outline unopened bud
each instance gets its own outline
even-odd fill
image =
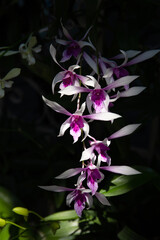
[[[29,213],[29,210],[25,208],[21,207],[16,207],[11,210],[17,214],[27,217],[28,217]]]
[[[4,227],[6,225],[6,221],[4,219],[0,218],[0,227]]]

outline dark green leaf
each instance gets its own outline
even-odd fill
[[[143,237],[138,234],[126,226],[122,229],[122,231],[118,233],[118,238],[121,240],[145,240],[147,239]]]
[[[112,184],[114,184],[112,187],[111,185],[108,191],[104,190],[99,191],[106,196],[114,196],[121,195],[130,191],[150,181],[156,177],[157,177],[157,173],[155,173],[152,169],[148,168],[143,168],[143,169],[139,167],[140,168],[135,168],[138,170],[142,172],[142,174],[126,176],[123,175],[118,177],[111,181]]]
[[[73,220],[79,218],[74,210],[70,210],[66,211],[63,211],[55,213],[44,218],[45,221],[53,221],[68,220]]]

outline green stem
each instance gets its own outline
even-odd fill
[[[29,210],[29,213],[31,213],[35,215],[41,219],[42,220],[44,220],[44,218],[37,213],[33,211]]]
[[[11,222],[7,220],[6,223],[12,224],[13,225],[21,229],[26,230],[26,228],[19,225],[15,223]]]

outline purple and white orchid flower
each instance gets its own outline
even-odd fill
[[[56,58],[56,50],[52,44],[50,47],[50,53],[54,61],[63,71],[59,72],[54,78],[52,84],[52,91],[54,95],[54,93],[55,85],[60,82],[63,82],[60,85],[60,89],[63,89],[67,87],[68,86],[80,86],[80,82],[84,84],[86,86],[94,86],[94,82],[93,84],[92,81],[86,77],[85,77],[74,72],[75,69],[79,69],[81,67],[78,64],[70,66],[68,69],[69,70],[64,69],[58,62]]]
[[[90,196],[91,191],[90,189],[86,189],[81,185],[83,184],[78,184],[80,185],[77,185],[76,189],[68,188],[60,186],[52,185],[54,186],[38,186],[41,188],[49,191],[60,192],[70,191],[71,193],[68,194],[66,198],[66,203],[69,207],[73,200],[74,202],[74,208],[78,216],[81,217],[83,211],[87,203],[89,209],[91,207],[93,203],[93,199],[91,195]],[[106,205],[110,206],[110,204],[107,199],[104,195],[100,193],[96,193],[95,195],[100,202],[104,205]]]
[[[64,50],[62,60],[61,58],[61,62],[64,62],[70,59],[72,56],[76,58],[79,56],[81,52],[83,47],[88,46],[95,50],[95,48],[91,42],[84,41],[89,32],[92,27],[90,27],[81,40],[77,41],[73,39],[67,30],[63,25],[61,22],[63,32],[67,40],[57,39],[56,38],[56,42],[67,47],[67,48],[68,49]]]
[[[153,57],[158,53],[160,52],[160,50],[149,50],[143,53],[140,52],[142,51],[130,50],[126,51],[120,50],[121,52],[121,54],[119,54],[109,60],[103,57],[100,57],[100,59],[99,64],[104,76],[108,84],[116,79],[118,79],[121,77],[128,76],[129,74],[129,72],[124,68],[144,61],[149,59]],[[112,60],[116,60],[119,59],[124,59],[123,63],[119,65],[114,61]],[[128,61],[129,58],[133,58],[132,60]],[[126,89],[129,87],[125,86],[125,90]]]
[[[124,68],[144,61],[149,59],[153,57],[158,53],[160,52],[160,50],[156,50],[158,49],[154,50],[150,50],[146,51],[143,53],[141,53],[141,51],[134,50],[130,50],[126,51],[120,50],[121,54],[116,55],[116,56],[109,59],[105,58],[100,56],[98,60],[100,68],[102,72],[102,73],[105,77],[107,84],[113,83],[115,79],[118,79],[122,77],[128,76],[129,74],[128,70],[127,70]],[[87,53],[84,53],[83,56],[85,60],[88,64],[93,70],[94,72],[98,74],[97,62],[97,58],[95,57],[91,58]],[[119,65],[116,62],[117,59],[124,59],[123,63]],[[127,60],[131,58],[134,58],[129,61]],[[126,84],[125,89],[127,89],[128,88]]]
[[[84,168],[76,168],[70,169],[64,172],[55,178],[60,179],[66,179],[76,175],[80,173],[82,173],[79,178],[83,180],[81,182],[86,179],[86,173],[87,175],[87,186],[91,189],[92,195],[95,195],[98,189],[98,182],[102,181],[104,179],[104,175],[98,170],[104,170],[109,171],[115,173],[126,175],[131,175],[140,174],[140,172],[130,167],[126,166],[108,166],[98,167],[91,162]],[[79,181],[80,183],[80,180]]]
[[[102,89],[100,85],[97,81],[93,76],[86,76],[91,79],[94,84],[94,89],[92,89],[76,86],[69,86],[64,89],[59,91],[59,93],[66,95],[73,95],[78,93],[83,92],[89,93],[86,100],[87,106],[89,113],[92,113],[92,105],[96,113],[108,112],[109,110],[110,103],[114,102],[115,101],[120,97],[125,97],[137,95],[145,89],[145,87],[133,87],[126,91],[119,92],[119,91],[114,95],[109,97],[108,93],[107,92],[116,88],[121,87],[128,85],[135,80],[139,76],[126,76],[119,79],[111,83]]]
[[[103,113],[98,113],[87,115],[82,115],[85,109],[86,104],[85,103],[85,102],[82,104],[80,109],[76,109],[78,110],[73,114],[72,114],[69,112],[67,110],[57,103],[49,100],[44,97],[42,97],[45,103],[55,111],[66,115],[70,117],[62,124],[58,137],[59,136],[63,136],[66,130],[70,127],[70,133],[73,137],[74,141],[74,143],[77,141],[81,134],[81,128],[84,132],[84,137],[82,141],[88,136],[89,132],[89,127],[88,123],[84,120],[85,118],[93,120],[110,121],[118,118],[122,116],[119,115],[114,113],[109,112]]]
[[[88,148],[83,151],[82,154],[80,161],[84,161],[90,159],[90,158],[94,158],[96,156],[95,151],[98,153],[98,159],[97,166],[100,166],[101,161],[106,162],[109,166],[111,163],[111,158],[108,156],[107,151],[109,150],[110,140],[117,138],[118,138],[129,135],[135,131],[140,125],[141,124],[130,124],[126,126],[117,131],[107,138],[106,138],[102,141],[95,140],[93,137],[93,141],[90,142],[91,147]]]

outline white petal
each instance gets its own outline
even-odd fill
[[[41,188],[45,190],[57,192],[71,191],[75,189],[73,189],[60,186],[53,185],[51,186],[38,186]]]
[[[105,70],[106,71],[102,73],[104,74],[103,78],[110,78],[113,74],[113,69],[111,68],[109,68]]]
[[[124,56],[124,61],[123,62],[119,67],[123,66],[127,63],[128,59],[128,57],[125,51],[121,50],[120,51]]]
[[[109,137],[108,138],[108,139],[112,139],[122,137],[130,134],[134,132],[141,124],[131,124],[129,125],[128,125],[122,128],[116,132],[114,133]]]
[[[88,193],[86,193],[86,201],[88,205],[88,209],[89,208],[93,205],[93,200],[92,196]]]
[[[63,114],[71,116],[70,115],[72,114],[67,111],[67,110],[57,103],[53,101],[51,101],[47,99],[43,96],[42,97],[42,98],[46,104],[50,107],[55,111]]]
[[[64,71],[65,69],[57,62],[56,57],[56,50],[52,44],[50,46],[50,53],[55,63],[57,63]]]
[[[100,167],[100,169],[106,170],[112,172],[125,175],[131,175],[140,174],[140,172],[128,166],[109,166],[105,167]]]
[[[56,39],[56,42],[60,44],[66,46],[64,45],[68,45],[69,41],[60,39]]]
[[[72,95],[82,92],[89,92],[90,90],[83,87],[69,86],[59,91],[60,94],[67,95],[69,96]]]
[[[82,67],[78,65],[73,65],[69,67],[68,70],[71,71],[75,71],[73,70],[78,69]]]
[[[137,75],[133,76],[126,76],[119,79],[110,84],[106,87],[105,86],[104,90],[107,90],[119,87],[124,86],[129,84],[137,78],[140,76],[135,76]]]
[[[63,32],[67,39],[68,38],[69,40],[73,40],[67,29],[63,26],[62,22],[61,20],[61,24],[63,31]]]
[[[86,102],[89,113],[92,114],[92,105],[93,103],[90,98],[90,94],[89,93],[86,99]]]
[[[83,56],[85,60],[88,64],[94,71],[94,72],[98,74],[97,65],[97,63],[85,52],[84,51]]]
[[[141,51],[133,50],[129,50],[125,51],[125,52],[127,56],[127,58],[131,58],[139,54],[140,52],[141,54]],[[111,59],[123,59],[124,57],[124,55],[123,54],[119,54],[117,55]]]
[[[85,46],[88,46],[95,50],[95,48],[92,43],[85,41],[78,41],[79,46],[82,48]]]
[[[61,125],[60,130],[58,137],[63,136],[65,132],[70,126],[70,118],[69,118]]]
[[[83,124],[84,122],[83,132],[84,130],[84,138],[81,140],[84,141],[85,140],[89,133],[89,127],[88,123],[84,120]]]
[[[84,40],[87,36],[89,32],[93,26],[89,27],[89,28],[86,32],[84,36],[83,36],[81,40]]]
[[[77,181],[77,185],[80,185],[86,178],[86,172],[85,172],[79,176]],[[82,170],[83,172],[83,169]],[[84,168],[84,170],[85,170],[85,169]]]
[[[5,81],[4,85],[5,85],[6,88],[11,88],[14,82],[12,81]]]
[[[32,49],[32,51],[35,51],[33,52],[37,53],[41,52],[42,48],[41,44],[40,46],[39,44],[38,46]]]
[[[128,66],[139,63],[140,62],[144,61],[151,58],[156,55],[156,54],[160,52],[160,50],[151,50],[147,51],[141,54],[130,61],[125,65]]]
[[[133,88],[129,88],[128,90],[121,92],[120,93],[120,97],[127,97],[134,96],[140,94],[144,89],[145,91],[146,87],[131,87]]]
[[[70,169],[64,172],[56,177],[54,178],[59,179],[66,179],[76,175],[84,170],[81,168],[72,168],[74,169]]]
[[[54,95],[54,90],[55,86],[58,82],[62,81],[63,78],[66,71],[61,71],[63,72],[59,72],[54,78],[52,84],[52,91]]]
[[[82,152],[82,155],[80,161],[82,161],[90,159],[93,154],[94,146],[90,147],[86,149]]]
[[[119,115],[114,113],[108,112],[100,113],[102,112],[98,113],[87,115],[82,116],[85,118],[96,120],[106,121],[110,121],[114,119],[116,119],[122,116]]]

